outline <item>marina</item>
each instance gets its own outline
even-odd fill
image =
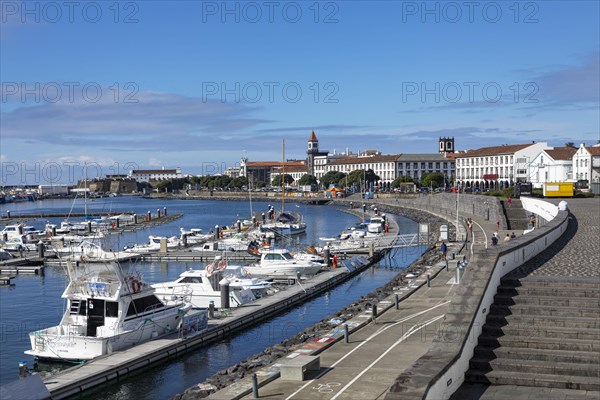
[[[169,251],[163,255],[159,252],[155,253],[151,253],[146,257],[156,257],[155,260],[161,257],[166,257],[160,263],[168,262],[164,260],[166,259],[172,260],[176,258],[179,262],[183,262],[181,260],[191,256],[191,260],[197,260],[197,255],[193,254],[197,252],[195,252],[188,249],[183,249],[185,250]],[[214,254],[209,255],[204,254],[200,256],[204,262],[210,261],[214,259]],[[348,226],[353,224],[343,223],[343,225],[337,225],[338,232]],[[49,275],[55,275],[54,269],[58,265],[50,263],[48,267],[47,265],[46,269],[50,268],[54,271]],[[324,211],[319,208],[309,208],[309,210]],[[301,285],[306,289],[306,283],[304,280]],[[311,235],[311,228],[309,228],[307,234]],[[149,262],[140,259],[140,262],[145,263]],[[236,314],[241,308],[238,307],[235,311]],[[309,220],[312,216],[311,213],[308,214]],[[330,284],[327,284],[323,287],[330,287]],[[226,330],[226,334],[229,334],[230,330]],[[197,261],[184,261],[187,262],[199,262]],[[331,233],[326,234],[326,236],[334,232],[330,231]],[[115,238],[120,238],[118,234]],[[251,307],[255,307],[254,306],[253,302]],[[185,218],[186,214],[182,214]],[[316,235],[320,236],[323,234],[318,234]],[[172,263],[175,261],[167,261]],[[253,316],[252,319],[256,319]],[[320,273],[317,277],[321,275]],[[288,307],[289,305],[291,303],[288,303]],[[225,318],[230,318],[229,316]],[[347,217],[354,218],[349,216]],[[338,214],[341,216],[342,214]],[[256,257],[253,258],[256,259]],[[162,232],[157,232],[160,233]]]

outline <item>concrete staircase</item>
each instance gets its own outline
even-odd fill
[[[512,199],[512,204],[510,208],[505,200],[502,203],[507,220],[508,230],[524,230],[528,228],[529,218],[526,210],[522,206],[522,202],[518,199]]]
[[[498,385],[511,385],[600,391],[600,278],[581,278],[530,276],[522,278],[507,275],[502,280],[470,363],[470,367],[465,376],[465,383],[480,383]]]

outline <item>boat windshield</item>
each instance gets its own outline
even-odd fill
[[[294,258],[289,252],[287,253],[283,253],[282,256],[284,259],[290,261],[294,259]]]

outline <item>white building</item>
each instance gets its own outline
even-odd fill
[[[65,195],[69,193],[69,186],[67,185],[39,185],[38,188],[38,194],[43,196],[44,195],[60,195],[65,194]]]
[[[455,154],[449,152],[447,157],[442,154],[404,154],[400,155],[397,161],[397,171],[396,176],[410,176],[415,182],[419,182],[424,174],[434,172],[442,173],[446,177],[446,181],[450,184],[455,173],[455,161],[452,156]]]
[[[545,183],[552,182],[562,182],[573,181],[573,157],[578,148],[570,147],[556,147],[542,151],[531,161],[529,171],[529,180],[535,188],[541,188]]]
[[[526,182],[530,180],[532,160],[543,150],[550,149],[546,142],[534,143],[528,144],[507,145],[488,147],[455,153],[457,182],[466,187],[491,188],[507,187],[518,181]]]
[[[171,169],[164,169],[164,167],[161,169],[137,170],[130,171],[129,176],[130,178],[135,180],[138,182],[144,182],[165,180],[178,179],[182,179],[181,168]]]
[[[582,143],[573,156],[573,180],[577,181],[582,180],[586,180],[590,183],[600,182],[600,145],[586,146]]]
[[[291,165],[285,166],[284,171],[283,171],[285,175],[290,175],[295,180],[293,181],[297,183],[299,179],[308,173],[308,166],[304,164],[302,165]],[[282,168],[281,167],[273,168],[271,175],[271,181],[281,174]]]

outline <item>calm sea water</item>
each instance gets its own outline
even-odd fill
[[[409,248],[398,252],[382,266],[374,267],[342,285],[269,321],[206,348],[197,350],[164,364],[145,370],[140,374],[102,387],[90,393],[86,393],[85,398],[102,399],[159,399],[168,398],[205,379],[221,369],[226,368],[286,338],[293,336],[305,328],[351,303],[365,294],[386,283],[422,253],[422,248]],[[17,368],[18,360],[26,360],[31,366],[34,360],[22,353],[29,348],[28,332],[57,324],[62,316],[65,303],[60,297],[67,283],[65,273],[60,268],[47,268],[45,277],[19,275],[14,281],[15,287],[0,287],[0,385],[18,379]],[[112,237],[113,247],[121,247],[127,244],[146,242],[149,234],[164,235],[178,235],[180,226],[186,228],[199,227],[206,231],[218,224],[222,225],[250,215],[250,205],[246,202],[194,201],[164,201],[125,197],[98,199],[88,204],[89,211],[131,211],[143,214],[150,210],[168,208],[169,213],[184,213],[183,217],[168,224]],[[357,219],[332,207],[290,204],[285,207],[302,213],[308,224],[307,233],[297,238],[303,244],[318,244],[318,238],[334,236],[347,227],[355,224]],[[125,270],[134,269],[142,272],[145,280],[151,282],[173,280],[188,267],[199,267],[197,263],[137,263],[123,265]],[[51,200],[41,202],[4,205],[2,212],[9,208],[13,215],[19,212],[68,212],[73,203],[66,200]],[[412,221],[398,216],[402,233],[416,232],[418,226]],[[267,209],[268,203],[253,202],[254,211]],[[32,225],[42,227],[46,221],[37,220]],[[82,205],[76,205],[74,210],[81,211]]]

